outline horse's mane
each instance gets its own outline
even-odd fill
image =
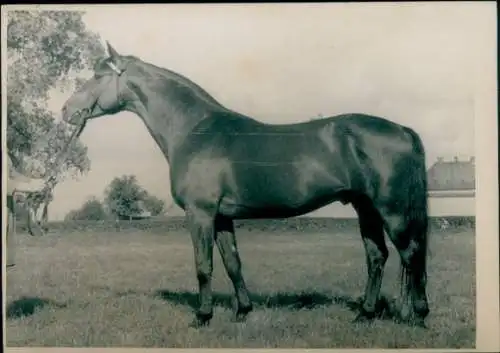
[[[134,62],[146,67],[154,70],[167,79],[176,81],[179,84],[189,88],[197,94],[201,98],[208,103],[215,105],[225,110],[228,110],[205,90],[197,84],[185,76],[171,70],[146,62],[135,56],[124,56],[122,57],[128,61]]]

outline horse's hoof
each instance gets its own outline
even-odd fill
[[[394,322],[399,324],[403,324],[412,327],[418,327],[425,328],[426,330],[427,327],[425,323],[425,318],[417,316],[414,314],[410,312],[404,312],[394,317]]]
[[[248,312],[244,313],[237,313],[233,315],[232,320],[233,322],[237,323],[241,323],[245,322],[248,316]]]
[[[247,315],[243,315],[237,314],[232,316],[232,322],[237,323],[244,323],[246,321]]]
[[[212,317],[212,314],[197,314],[196,318],[188,325],[190,328],[194,328],[198,329],[199,328],[208,326]]]
[[[249,313],[253,310],[253,308],[250,304],[250,306],[240,308],[233,316],[232,321],[235,322],[241,322],[239,323],[246,321],[247,318]]]
[[[201,320],[197,318],[195,318],[188,326],[189,328],[193,328],[198,329],[204,327],[209,326],[210,320],[204,321],[206,320]]]
[[[415,327],[419,327],[422,328],[427,329],[427,325],[425,324],[425,320],[422,318],[417,317],[410,320],[408,321],[408,325]]]

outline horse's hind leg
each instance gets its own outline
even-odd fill
[[[399,252],[401,259],[401,288],[402,302],[403,306],[401,316],[406,321],[411,321],[416,324],[423,325],[423,321],[429,313],[429,309],[426,291],[427,274],[426,269],[426,245],[424,241],[424,235],[425,229],[421,229],[418,223],[408,224],[403,215],[384,213],[385,224],[387,232],[390,238]],[[408,306],[409,299],[411,299],[411,306]],[[416,315],[414,318],[413,313]]]
[[[249,297],[249,293],[246,287],[242,274],[242,267],[236,243],[234,225],[232,220],[224,216],[218,215],[215,220],[216,242],[228,275],[235,289],[236,302],[235,315],[234,317],[235,321],[243,321],[252,309],[252,305]]]
[[[368,271],[368,277],[365,291],[365,295],[361,310],[355,320],[358,321],[375,318],[379,314],[378,309],[378,304],[384,269],[385,264],[388,257],[388,250],[385,243],[384,234],[383,221],[380,215],[371,202],[367,197],[359,197],[356,201],[352,203],[358,215],[361,234],[366,253],[366,259]]]

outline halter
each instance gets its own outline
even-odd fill
[[[107,62],[107,64],[119,77],[123,72],[125,70],[120,70],[113,62]]]
[[[120,69],[112,62],[107,60],[106,65],[113,70],[116,74],[115,78],[115,82],[116,90],[115,89],[116,95],[116,99],[118,103],[119,107],[120,106],[122,105],[122,101],[121,97],[119,93],[119,79],[125,70],[125,67],[124,69]],[[95,101],[98,102],[98,100]]]

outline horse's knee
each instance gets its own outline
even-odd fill
[[[232,249],[228,249],[224,254],[224,258],[223,260],[225,263],[227,271],[229,276],[237,276],[240,274],[241,270],[241,261],[237,250],[234,246]]]
[[[195,257],[196,255],[196,275],[198,280],[201,285],[205,284],[209,282],[211,278],[213,270],[213,262],[212,253],[207,251],[197,251]]]
[[[212,274],[212,270],[209,268],[205,268],[203,269],[198,269],[197,272],[197,279],[200,285],[204,285],[208,283],[211,279]]]

